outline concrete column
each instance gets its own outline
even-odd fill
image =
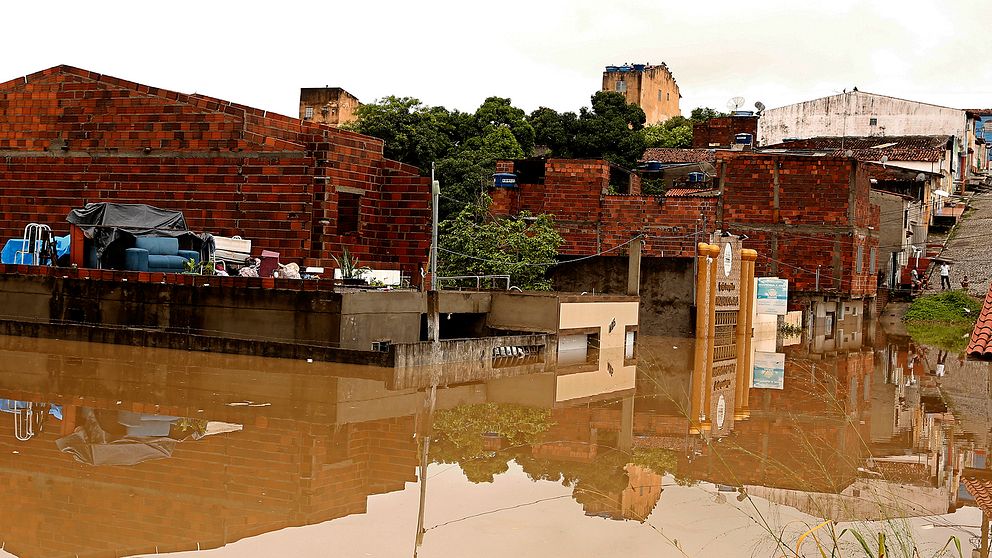
[[[694,358],[692,376],[692,389],[689,414],[690,433],[697,434],[701,431],[703,421],[709,424],[708,410],[704,406],[705,396],[704,392],[706,359],[706,338],[709,327],[709,314],[708,310],[709,292],[709,273],[710,267],[707,261],[709,257],[709,245],[705,243],[699,243],[697,253],[697,272],[695,293],[696,315],[694,347]]]
[[[633,449],[633,433],[634,411],[634,396],[632,395],[622,399],[620,430],[619,437],[619,449],[624,452],[630,453]]]
[[[741,249],[741,305],[738,313],[737,334],[737,385],[735,411],[735,420],[746,420],[750,415],[748,402],[751,383],[751,355],[755,289],[754,282],[755,261],[757,257],[757,252],[750,249]]]
[[[641,253],[643,241],[641,238],[636,238],[629,245],[628,275],[627,294],[633,296],[639,296],[640,275]]]
[[[706,354],[706,359],[703,391],[705,396],[703,405],[707,414],[712,408],[712,376],[714,364],[715,348],[715,317],[717,273],[717,259],[721,251],[720,245],[709,244],[707,262],[709,283],[707,287],[708,291],[707,311],[708,323],[705,346]],[[709,430],[711,422],[708,420],[700,426],[703,431]]]
[[[428,341],[436,342],[440,340],[439,329],[440,325],[439,308],[439,291],[432,290],[427,292],[427,325]]]

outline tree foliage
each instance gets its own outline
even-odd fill
[[[434,418],[430,455],[433,461],[444,463],[457,463],[472,483],[492,482],[495,475],[506,471],[512,451],[502,454],[485,448],[485,437],[494,436],[503,439],[511,450],[520,447],[526,448],[540,441],[541,436],[553,425],[549,410],[509,404],[485,403],[473,405],[462,405],[449,410],[438,411]]]
[[[558,157],[602,158],[631,169],[644,151],[645,144],[643,135],[644,113],[637,105],[627,104],[623,95],[613,92],[599,92],[591,97],[591,107],[584,107],[577,112],[559,112],[543,107],[528,115],[508,98],[490,96],[473,112],[450,111],[443,107],[431,107],[414,98],[389,96],[372,103],[361,105],[356,113],[358,118],[349,128],[384,140],[386,157],[416,166],[425,174],[430,171],[431,163],[436,163],[436,176],[441,184],[444,197],[440,209],[442,219],[452,218],[465,206],[477,204],[491,178],[496,160],[530,157],[540,145],[542,152]]]
[[[688,148],[692,147],[693,131],[693,125],[707,121],[712,118],[725,116],[725,114],[708,107],[697,107],[691,111],[691,115],[688,119],[681,116],[675,116],[665,121],[645,128],[645,141],[647,147]]]
[[[554,228],[552,217],[545,215],[533,217],[525,213],[515,218],[489,218],[484,206],[472,205],[466,207],[454,217],[440,224],[440,251],[438,259],[438,270],[441,275],[482,275],[509,274],[513,284],[525,290],[550,290],[550,280],[545,278],[545,272],[555,261],[558,247],[565,241]]]

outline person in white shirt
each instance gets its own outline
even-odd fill
[[[951,289],[951,285],[949,275],[950,265],[946,262],[942,262],[940,266],[941,290],[947,290]]]

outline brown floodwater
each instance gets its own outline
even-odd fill
[[[231,556],[517,556],[820,556],[817,545],[865,557],[854,531],[877,546],[878,534],[884,532],[890,556],[934,556],[954,536],[966,556],[977,543],[983,516],[961,479],[967,468],[985,469],[990,427],[989,364],[965,360],[959,353],[917,343],[903,332],[856,322],[789,338],[772,336],[755,340],[756,388],[737,381],[749,371],[733,362],[717,362],[709,372],[694,370],[692,340],[643,337],[635,354],[586,352],[564,358],[554,372],[514,374],[511,361],[504,378],[424,389],[390,390],[384,369],[0,336],[0,557],[109,557],[165,554]]]

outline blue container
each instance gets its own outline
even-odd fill
[[[658,171],[662,169],[663,163],[659,161],[647,161],[644,168],[648,171]]]
[[[687,174],[688,182],[694,184],[703,183],[706,181],[707,177],[706,173],[702,172],[691,172]]]
[[[633,64],[633,67],[634,71],[639,72],[643,72],[647,65],[643,64]]]
[[[608,72],[616,72],[620,69],[619,68],[618,66],[610,65],[611,66],[606,66],[605,71]]]
[[[748,133],[740,133],[735,135],[734,140],[735,143],[738,144],[750,145],[753,140],[752,135]]]
[[[493,176],[493,186],[497,188],[517,188],[516,175],[512,173],[495,173]]]

